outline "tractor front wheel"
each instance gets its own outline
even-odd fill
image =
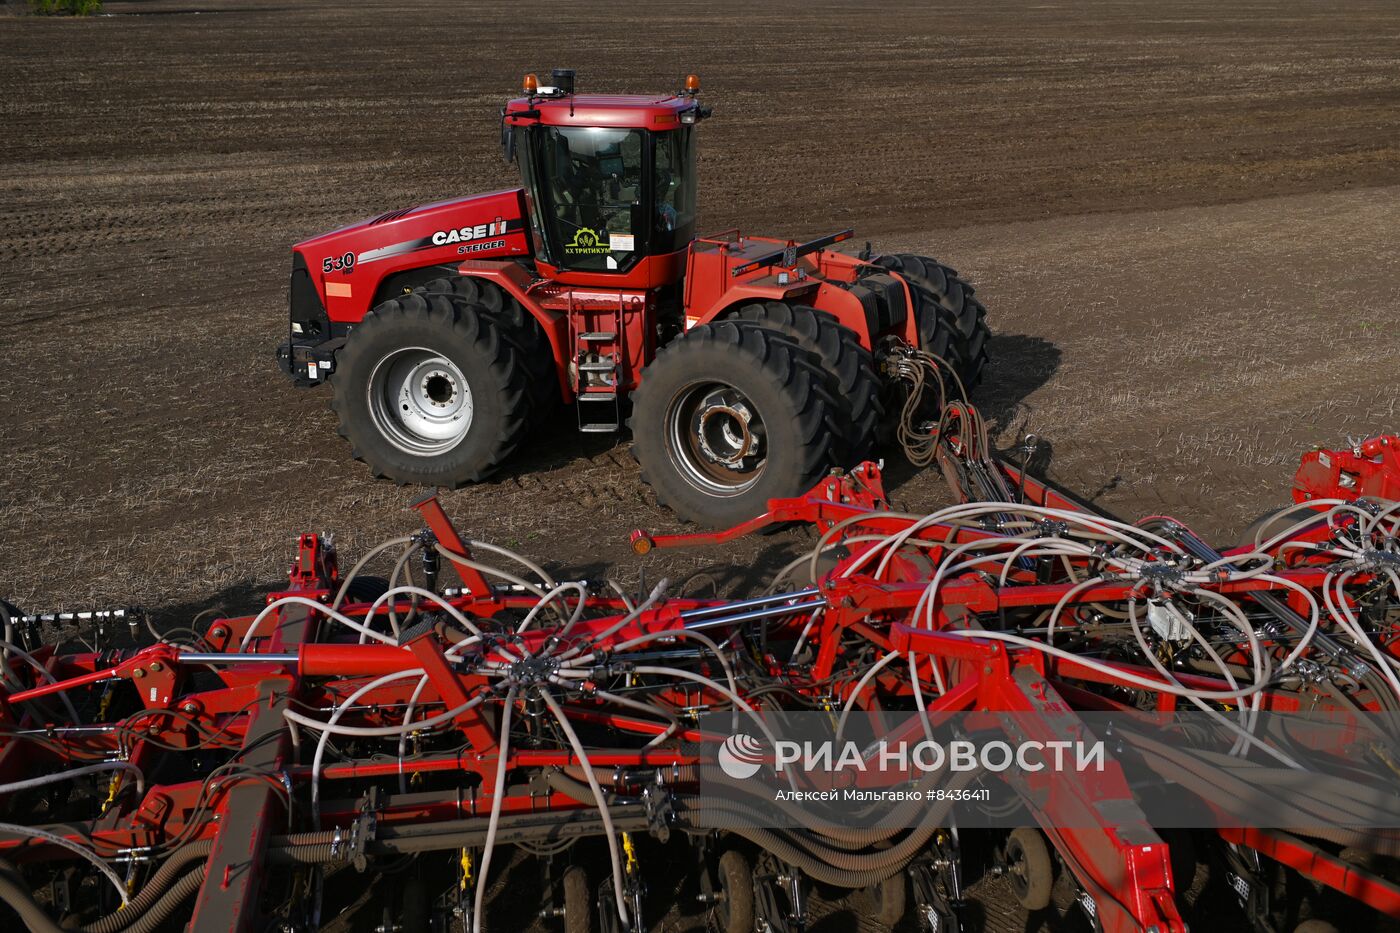
[[[559,384],[556,372],[554,355],[548,338],[535,318],[511,295],[493,282],[468,276],[458,275],[431,280],[413,290],[418,292],[449,294],[472,305],[480,313],[486,315],[504,340],[511,344],[528,376],[528,389],[533,406],[532,419],[536,424],[559,406]]]
[[[332,406],[340,418],[340,433],[352,443],[352,456],[367,463],[375,474],[399,482],[452,487],[486,478],[515,448],[525,433],[530,406],[527,396],[527,375],[512,343],[504,339],[486,311],[453,295],[416,293],[382,303],[355,328],[337,359]]]
[[[744,322],[726,321],[694,328],[662,350],[642,374],[629,424],[633,433],[633,452],[641,467],[641,479],[654,488],[658,501],[688,520],[712,526],[730,526],[763,513],[768,498],[794,496],[806,492],[824,476],[832,463],[832,400],[825,388],[819,360],[779,334]]]

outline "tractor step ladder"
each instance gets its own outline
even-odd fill
[[[625,317],[623,295],[619,292],[617,307],[610,309],[614,326],[611,331],[577,331],[580,315],[573,306],[573,296],[570,292],[568,320],[573,348],[574,376],[579,430],[584,433],[613,433],[619,430],[621,423],[620,401],[617,386],[619,380],[618,361],[624,353]],[[589,377],[600,375],[605,386],[592,383]],[[596,361],[583,361],[594,353],[600,358]],[[592,312],[595,316],[606,312]]]

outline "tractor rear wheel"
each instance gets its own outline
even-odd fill
[[[862,346],[855,332],[843,326],[834,315],[811,307],[776,301],[749,303],[738,310],[737,317],[782,334],[819,359],[828,380],[828,388],[836,403],[836,426],[840,442],[834,458],[837,466],[853,466],[870,457],[883,411],[880,396],[881,389],[872,354]]]
[[[641,479],[654,488],[658,501],[689,521],[718,526],[732,525],[763,513],[768,498],[801,495],[824,477],[832,463],[831,399],[825,388],[819,360],[778,333],[737,320],[697,326],[665,347],[642,374],[629,423],[633,433],[633,452],[641,467]]]
[[[453,487],[485,478],[516,448],[525,432],[531,408],[527,391],[529,379],[515,347],[504,338],[487,309],[452,295],[416,292],[380,305],[353,330],[339,356],[331,382],[335,393],[331,405],[340,418],[339,432],[352,443],[352,456],[367,463],[375,474],[400,482]]]
[[[491,281],[463,275],[447,276],[429,281],[413,290],[418,292],[450,294],[473,304],[494,323],[504,339],[511,343],[529,376],[529,391],[535,418],[547,415],[559,406],[559,381],[555,366],[554,354],[547,336],[539,323],[520,303],[516,298]]]
[[[990,336],[985,307],[974,296],[974,288],[962,280],[956,271],[930,258],[907,254],[892,254],[875,257],[874,263],[899,275],[910,284],[920,339],[920,348],[946,361],[956,373],[969,393],[979,381],[988,360],[987,344]]]

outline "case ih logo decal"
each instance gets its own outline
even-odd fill
[[[610,247],[601,242],[601,234],[587,227],[577,230],[571,242],[565,245],[565,253],[573,255],[605,254],[610,252]]]
[[[430,235],[362,252],[355,262],[362,264],[390,258],[410,252],[472,241],[487,237],[498,237],[513,231],[523,230],[524,220],[519,218],[507,220],[498,217],[490,223],[436,231]],[[505,239],[496,239],[486,242],[459,246],[457,252],[462,253],[485,251],[505,247]]]
[[[488,237],[493,237],[506,232],[506,222],[498,216],[492,223],[473,226],[466,226],[455,229],[435,232],[431,238],[432,244],[437,246],[446,245]]]

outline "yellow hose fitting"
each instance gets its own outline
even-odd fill
[[[635,874],[638,869],[638,865],[635,848],[630,834],[625,832],[622,835],[623,848],[626,858],[626,872],[629,876]]]
[[[114,771],[109,781],[109,787],[108,794],[101,807],[101,813],[105,815],[110,808],[114,804],[120,785],[122,771]]]
[[[462,872],[462,876],[460,881],[459,890],[464,892],[467,891],[472,882],[473,868],[473,861],[469,850],[465,847],[461,849],[460,864]]]

